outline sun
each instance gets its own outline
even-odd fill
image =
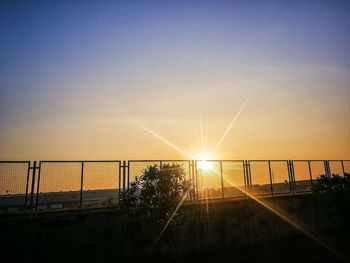
[[[211,169],[214,165],[214,163],[207,160],[212,160],[214,159],[212,154],[208,152],[202,152],[204,153],[197,154],[195,159],[197,160],[197,168],[203,170],[207,170]]]

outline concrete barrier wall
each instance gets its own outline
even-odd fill
[[[297,240],[300,244],[308,244],[308,248],[304,252],[294,244],[290,243],[293,238],[305,236],[292,226],[254,200],[241,200],[227,202],[190,205],[182,208],[186,214],[186,222],[180,227],[173,228],[173,236],[168,231],[156,247],[150,244],[158,237],[160,227],[151,227],[142,223],[138,228],[130,228],[126,223],[125,217],[121,211],[113,210],[97,211],[81,214],[57,214],[41,215],[37,218],[17,218],[2,220],[0,225],[2,257],[14,262],[42,260],[49,262],[79,261],[88,262],[117,262],[121,260],[126,261],[134,259],[152,259],[156,254],[158,259],[173,259],[178,257],[187,258],[198,258],[210,251],[211,255],[216,253],[223,258],[232,252],[238,258],[243,258],[251,256],[250,248],[256,248],[270,243],[278,246],[280,242],[289,242],[290,250],[299,249],[296,253],[315,253],[311,249],[326,250],[313,241]],[[335,205],[331,201],[317,198],[311,195],[290,197],[266,198],[263,202],[286,215],[303,228],[323,238],[326,233],[339,233],[340,224]],[[277,257],[285,257],[285,254],[279,255],[278,247],[270,247],[271,251],[265,248],[266,254],[274,252]]]

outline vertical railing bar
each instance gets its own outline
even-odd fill
[[[79,207],[80,211],[82,209],[83,195],[83,187],[84,171],[84,161],[82,161],[81,164],[81,179],[80,194],[80,209]]]
[[[34,199],[35,183],[36,172],[34,171],[36,171],[35,167],[36,165],[36,161],[33,162],[32,173],[32,178],[31,193],[30,208],[31,213],[32,215],[33,203]]]
[[[327,166],[327,162],[325,159],[323,162],[324,166],[325,176],[328,177],[329,177],[329,175]]]
[[[33,206],[34,198],[35,184],[36,170],[35,165],[36,167],[36,161],[33,162],[32,173],[32,178],[31,193],[30,208],[32,214]]]
[[[247,192],[248,190],[248,174],[247,161],[245,160],[243,161],[242,162],[243,166],[243,170],[244,174],[243,174],[245,186],[245,190],[246,192],[245,194],[248,199],[249,196]]]
[[[295,194],[294,184],[293,175],[292,162],[291,160],[287,160],[288,171],[289,179],[289,184],[290,192],[291,194]]]
[[[245,161],[241,162],[243,163],[243,174],[244,180],[245,190],[247,185],[246,172],[246,166]]]
[[[191,179],[191,184],[193,200],[197,199],[196,198],[196,189],[195,174],[194,168],[195,168],[194,164],[194,160],[192,160],[190,161]]]
[[[127,171],[127,191],[129,189],[130,179],[130,163],[128,160]]]
[[[190,184],[189,188],[190,187],[188,191],[189,191],[189,193],[190,201],[191,201],[193,200],[192,195],[193,195],[192,190],[192,182],[191,167],[191,163],[189,159],[187,162],[189,166],[188,167],[189,176]]]
[[[123,167],[122,165],[123,169],[123,193],[125,193],[125,185],[126,181],[125,183],[126,177],[126,162],[127,161],[123,160]]]
[[[121,161],[118,161],[118,204],[120,204],[121,190]]]
[[[330,163],[327,159],[326,163],[327,161],[327,173],[329,176],[330,178],[331,174],[331,170]]]
[[[292,182],[291,175],[290,164],[289,160],[285,161],[287,162],[288,178],[288,182],[290,191],[290,193],[292,193],[291,182]]]
[[[250,191],[252,191],[252,177],[251,170],[250,161],[247,162],[248,170],[248,177],[249,181],[248,179]]]
[[[30,161],[28,161],[27,164],[27,170],[26,185],[25,200],[24,208],[26,212],[27,209],[27,205],[28,193],[29,182],[30,176]]]
[[[36,202],[36,213],[38,210],[39,194],[40,183],[41,173],[41,161],[39,162],[38,175],[37,189]],[[36,170],[37,169],[35,164],[34,166],[34,170]]]
[[[224,189],[223,176],[222,161],[221,159],[220,161],[220,168],[221,180],[221,184],[222,194],[221,195],[223,199],[224,197]]]
[[[197,160],[194,161],[195,166],[194,169],[195,173],[195,177],[196,183],[195,181],[196,193],[196,199],[199,200],[198,184],[198,173],[197,164]]]
[[[203,173],[203,169],[202,168],[197,166],[196,168],[196,172],[199,174],[197,176],[198,180],[197,184],[198,186],[198,190],[199,188],[202,192],[202,199],[204,196],[204,192],[205,194],[204,187]],[[198,163],[197,164],[198,166]]]
[[[296,192],[296,183],[295,174],[294,165],[294,161],[292,160],[290,160],[291,173],[292,177],[292,182],[293,186],[292,184],[293,194],[297,193]]]
[[[249,176],[248,165],[248,161],[246,160],[244,161],[246,174],[247,186],[247,192],[249,189]]]
[[[239,190],[239,196],[240,196],[242,191],[241,190],[240,186],[239,186],[237,182],[237,184],[233,183],[233,186],[237,189],[235,190]],[[246,190],[246,185],[244,175],[245,177],[244,172],[245,174],[244,170],[244,166],[242,166],[243,170],[244,187],[245,192]],[[235,177],[234,169],[233,168],[232,179],[233,181]],[[232,162],[233,167],[235,167],[236,162]],[[242,161],[237,162],[240,163],[243,165],[244,165]]]
[[[309,174],[310,178],[311,192],[313,192],[313,184],[312,173],[311,164],[310,160],[308,160]]]
[[[271,195],[273,196],[274,195],[273,191],[272,178],[272,176],[271,163],[272,162],[268,161],[269,170],[270,180],[270,185]]]
[[[342,159],[341,164],[342,166],[343,176],[345,176],[345,171],[344,162]]]

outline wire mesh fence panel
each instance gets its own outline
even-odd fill
[[[271,175],[273,191],[274,194],[287,194],[292,192],[290,179],[289,178],[288,166],[287,161],[272,161],[270,162],[271,168]]]
[[[293,162],[295,181],[296,192],[298,193],[307,192],[311,192],[312,190],[312,182],[310,178],[310,174],[309,165],[307,161],[293,161]]]
[[[240,197],[245,196],[246,187],[244,179],[244,174],[243,161],[223,161],[222,164],[223,175],[224,197]]]
[[[251,191],[253,195],[263,195],[272,194],[271,190],[270,177],[268,161],[250,161],[251,181],[252,183],[251,187]]]
[[[342,176],[344,175],[343,171],[342,162],[340,161],[329,161],[330,170],[331,174],[336,174]]]
[[[312,177],[312,178],[315,182],[319,176],[327,174],[326,173],[324,163],[324,161],[310,161]]]
[[[222,185],[220,165],[220,161],[197,161],[196,163],[197,179],[198,199],[207,199],[222,198]]]
[[[83,171],[83,181],[82,204],[82,208],[95,208],[116,206],[119,201],[119,194],[120,178],[119,174],[120,170],[120,161],[105,161],[107,162],[99,161],[94,162],[88,161],[90,162],[84,162]]]
[[[63,209],[65,210],[80,209],[80,196],[82,169],[82,162],[78,161],[56,162],[40,162],[40,177],[38,189],[37,206],[38,211],[45,210],[52,210]]]
[[[0,214],[5,213],[21,213],[25,211],[27,187],[28,187],[27,181],[28,179],[30,162],[0,162]]]

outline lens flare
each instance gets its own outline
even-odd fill
[[[212,160],[214,159],[213,154],[212,154],[208,152],[202,152],[204,153],[197,154],[195,159],[197,160],[197,168],[203,170],[208,170],[212,168],[213,168],[214,164],[213,162],[207,160]]]
[[[330,245],[306,228],[306,225],[303,225],[299,223],[291,216],[287,213],[281,209],[277,207],[267,200],[267,199],[255,196],[251,193],[243,188],[238,186],[232,182],[231,181],[231,185],[242,192],[248,197],[256,202],[265,208],[284,221],[302,233],[307,236],[318,244],[337,256],[342,259],[345,259],[345,256],[342,254],[335,248]]]
[[[249,95],[242,105],[241,106],[236,114],[233,118],[232,120],[220,138],[214,148],[215,151],[219,150],[218,149],[226,138],[228,134],[237,120],[243,110],[248,102],[252,94],[252,90]]]
[[[156,133],[148,128],[141,125],[142,124],[137,123],[138,126],[145,130],[151,135],[152,135],[158,139],[159,140],[171,147],[171,148],[175,150],[184,156],[188,157],[186,158],[194,159],[193,156],[188,153],[176,145],[171,142],[160,135]]]

